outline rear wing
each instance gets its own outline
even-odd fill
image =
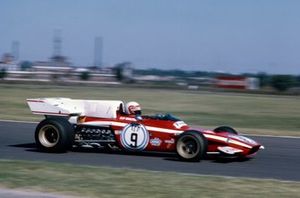
[[[85,100],[66,98],[36,98],[34,99],[27,99],[27,103],[33,114],[43,115],[60,116],[88,116],[92,117],[113,118],[117,118],[117,112],[121,109],[123,105],[123,101],[113,100]]]

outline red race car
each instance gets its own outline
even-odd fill
[[[251,139],[240,135],[233,128],[226,126],[222,126],[213,130],[197,129],[190,127],[183,121],[169,114],[159,114],[152,116],[142,115],[140,105],[135,102],[129,102],[125,104],[121,101],[115,100],[82,100],[66,98],[39,98],[37,99],[27,99],[27,103],[34,114],[44,115],[46,118],[37,125],[35,133],[35,138],[37,146],[41,149],[48,152],[64,152],[74,146],[83,146],[125,150],[128,151],[146,151],[169,152],[177,152],[179,159],[190,161],[198,161],[204,158],[206,154],[216,154],[228,157],[250,157],[256,154],[259,150],[264,148],[262,145]]]

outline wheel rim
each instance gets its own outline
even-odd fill
[[[42,127],[39,132],[39,140],[42,145],[46,147],[53,147],[58,143],[59,139],[59,132],[57,128],[55,126],[51,125],[46,125]]]
[[[177,151],[179,154],[181,156],[186,159],[189,159],[193,158],[197,156],[200,150],[199,144],[196,139],[192,136],[184,136],[178,141],[177,146]]]

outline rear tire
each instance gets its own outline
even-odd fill
[[[227,132],[233,134],[238,135],[238,132],[234,129],[232,127],[226,126],[222,126],[215,128],[213,131],[217,133],[222,132]]]
[[[203,134],[197,131],[190,130],[185,132],[181,134],[176,143],[176,151],[180,159],[186,161],[199,161],[205,157],[207,149],[207,141]]]
[[[36,128],[35,135],[35,139],[37,147],[42,150],[48,152],[65,152],[72,147],[74,140],[74,130],[72,126],[66,119],[62,118],[48,118],[40,122]]]

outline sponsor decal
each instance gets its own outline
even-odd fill
[[[158,138],[153,138],[155,139],[150,139],[150,144],[153,146],[160,146],[162,141]]]
[[[121,117],[118,119],[122,120],[135,121],[137,120],[135,118],[127,117]]]
[[[144,150],[148,144],[149,142],[149,134],[144,125],[132,123],[125,126],[121,133],[121,143],[125,149],[136,151],[143,150]]]
[[[172,138],[169,140],[165,140],[164,142],[168,144],[174,144],[175,142],[176,141]]]
[[[244,142],[250,144],[257,144],[255,141],[249,138],[243,136],[231,135],[230,137],[237,139],[242,142]]]
[[[233,154],[242,152],[242,150],[227,146],[223,146],[225,147],[218,147],[218,150],[225,153],[229,154]]]
[[[173,124],[177,129],[180,129],[182,127],[188,125],[183,121],[178,121]]]

